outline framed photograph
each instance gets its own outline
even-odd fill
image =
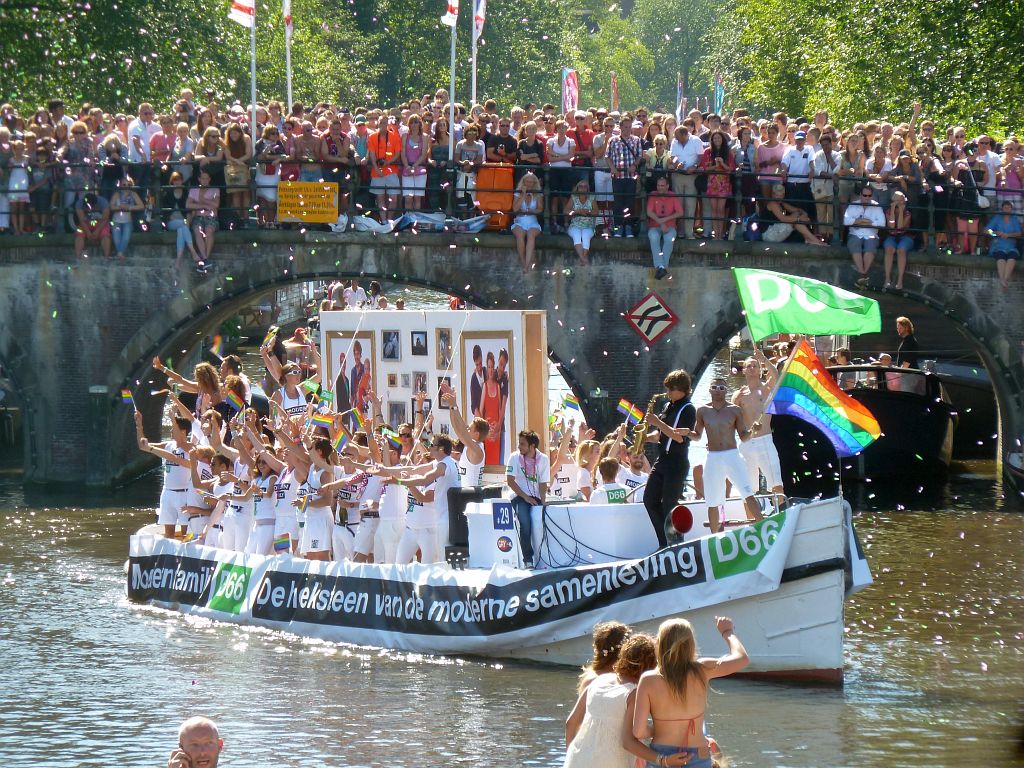
[[[452,384],[452,376],[437,376],[437,388],[435,391],[439,393],[443,384],[447,384],[450,388]],[[450,410],[450,408],[444,400],[440,398],[440,394],[438,394],[438,406],[440,410]]]
[[[386,361],[401,361],[400,331],[396,330],[381,330],[382,340],[382,359]]]
[[[325,362],[327,370],[325,384],[335,395],[334,409],[339,413],[354,408],[365,414],[370,413],[370,404],[366,396],[368,391],[377,389],[374,375],[376,356],[374,333],[370,331],[328,331],[326,345],[327,358]]]
[[[427,335],[427,331],[411,331],[411,354],[414,356],[428,356]]]
[[[427,392],[428,381],[426,372],[422,371],[412,371],[412,389],[413,393],[422,392]]]
[[[401,387],[407,389],[411,386],[411,377],[409,373],[401,373],[400,376]]]
[[[424,423],[429,418],[432,408],[432,398],[425,398],[423,402],[423,415]],[[410,420],[415,424],[415,417],[417,405],[417,399],[412,397],[410,410],[411,418]]]
[[[399,425],[408,421],[408,411],[404,402],[389,402],[388,407],[388,423],[393,430],[397,431]]]
[[[388,388],[397,388],[398,384],[398,374],[394,373],[389,373],[387,376],[387,384]]]
[[[451,328],[436,328],[436,368],[442,371],[447,371],[450,367],[453,353],[452,344],[452,332]]]
[[[486,470],[493,472],[502,470],[517,443],[517,428],[514,415],[514,377],[510,375],[517,363],[512,357],[512,331],[481,331],[463,333],[460,344],[461,376],[461,394],[463,413],[467,421],[478,416],[489,422],[490,430],[484,442]]]

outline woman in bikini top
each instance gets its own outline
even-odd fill
[[[657,763],[647,763],[650,767],[666,765],[666,757],[682,752],[689,752],[688,768],[711,768],[710,748],[703,732],[708,682],[712,679],[729,675],[746,667],[749,659],[743,645],[733,632],[733,620],[716,616],[717,627],[730,651],[719,658],[698,658],[696,641],[691,624],[683,619],[669,619],[660,625],[657,641],[658,668],[642,675],[636,693],[636,704],[633,722],[633,735],[638,739],[652,737],[650,747],[661,756]],[[649,725],[648,718],[653,719],[653,728]]]

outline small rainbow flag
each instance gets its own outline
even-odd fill
[[[231,405],[234,410],[239,412],[245,409],[245,403],[239,395],[233,391],[230,391],[226,398],[227,402]]]
[[[327,414],[317,413],[312,416],[312,423],[317,426],[323,427],[329,429],[334,423],[333,417]]]
[[[628,417],[631,413],[633,406],[629,401],[622,397],[619,402],[616,410],[621,414],[625,415]]]
[[[285,552],[290,550],[290,536],[287,532],[273,539],[273,547],[275,552]]]
[[[277,335],[279,331],[279,326],[272,325],[269,329],[263,341],[261,346],[265,346],[271,342]]]
[[[120,397],[122,402],[126,404],[132,405],[134,407],[134,402],[132,394],[130,390],[126,388],[122,388],[120,392]]]
[[[213,337],[212,342],[210,348],[210,352],[218,357],[222,357],[222,352],[223,340],[221,335],[218,334]]]
[[[339,431],[332,444],[335,451],[339,453],[343,451],[350,439],[348,433],[343,429]]]
[[[580,411],[580,407],[579,402],[575,395],[569,393],[564,396],[563,403],[565,407]]]
[[[645,414],[635,405],[631,405],[630,412],[627,418],[627,421],[631,421],[639,424],[643,418]]]
[[[356,425],[356,429],[365,429],[366,424],[366,420],[364,415],[357,409],[352,411],[352,415]]]
[[[401,450],[401,442],[397,434],[389,428],[384,428],[382,432],[391,447],[397,450]]]
[[[301,498],[299,507],[298,508],[298,513],[300,514],[305,513],[309,503],[310,499],[310,495],[306,494]]]
[[[182,542],[187,543],[195,540],[197,537],[195,533],[190,531],[183,537]]]

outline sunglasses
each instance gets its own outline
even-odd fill
[[[399,437],[403,439],[412,439],[413,436],[412,433],[399,433]]]
[[[728,388],[724,385],[718,384],[714,384],[709,386],[709,390],[714,391],[724,391]]]

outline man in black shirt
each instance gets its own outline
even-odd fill
[[[659,542],[659,549],[668,546],[664,523],[677,503],[689,471],[688,450],[690,439],[683,436],[683,430],[693,430],[696,420],[696,410],[690,400],[692,386],[689,374],[682,368],[669,373],[664,380],[668,401],[660,414],[651,414],[647,421],[654,429],[647,434],[647,442],[656,442],[658,446],[658,456],[647,483],[643,499]]]
[[[509,134],[511,123],[509,118],[500,118],[498,124],[498,132],[494,134],[486,134],[485,141],[487,162],[494,163],[514,163],[517,147],[517,140]]]
[[[896,367],[919,369],[918,354],[919,346],[914,334],[914,327],[912,321],[904,315],[896,319],[897,334],[901,337],[897,352],[896,361]]]

